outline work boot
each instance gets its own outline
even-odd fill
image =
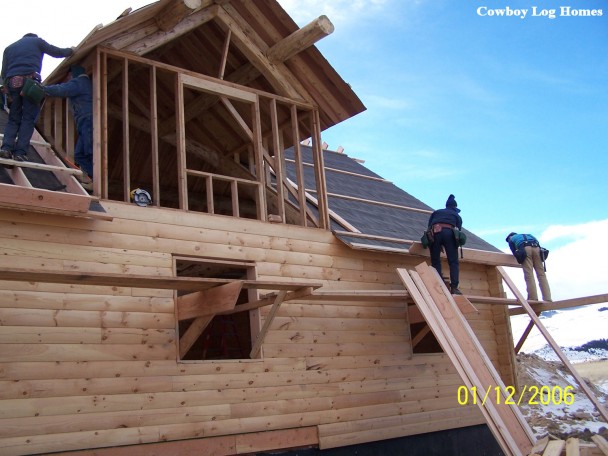
[[[26,154],[20,154],[14,156],[14,160],[20,162],[28,162],[30,161]]]
[[[451,286],[451,294],[456,295],[462,295],[462,293],[457,287]]]
[[[13,154],[10,150],[2,149],[0,151],[0,158],[12,160],[13,158]],[[13,169],[14,167],[13,165],[3,164],[2,166],[7,169]]]

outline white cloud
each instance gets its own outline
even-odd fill
[[[359,22],[363,17],[380,10],[391,0],[288,0],[279,0],[280,4],[299,25],[306,23],[321,15],[326,15],[335,24],[340,23],[342,24]]]

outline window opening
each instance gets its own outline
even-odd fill
[[[187,350],[180,349],[180,360],[187,360],[249,359],[252,348],[252,322],[258,322],[258,310],[244,311],[238,311],[238,306],[251,300],[250,294],[256,291],[241,288],[236,299],[235,311],[228,313],[219,313],[213,316],[202,331]],[[248,280],[255,277],[255,268],[245,263],[226,261],[176,259],[176,276],[181,277],[190,277],[241,280]],[[178,333],[181,347],[183,337],[193,325],[202,324],[200,319],[194,318],[180,319],[178,305]],[[207,306],[213,306],[217,304],[213,299],[203,299],[196,305]],[[178,297],[190,294],[186,292],[178,292]],[[229,300],[234,297],[222,296]]]

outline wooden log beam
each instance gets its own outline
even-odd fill
[[[168,3],[156,17],[156,23],[160,29],[166,32],[170,30],[187,16],[202,7],[202,0],[175,0]],[[204,3],[211,4],[212,2],[208,0]]]
[[[236,281],[234,282],[181,296],[177,298],[177,303],[178,319],[183,320],[207,316],[212,316],[220,312],[234,309],[238,298],[243,286],[243,281]]]
[[[334,29],[333,25],[326,15],[322,15],[305,26],[294,32],[276,44],[268,50],[267,55],[270,61],[274,63],[284,62],[295,55],[313,45],[321,39],[333,33]]]

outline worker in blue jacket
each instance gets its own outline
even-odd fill
[[[538,295],[534,277],[534,272],[536,274],[544,301],[552,301],[551,292],[544,268],[540,245],[539,241],[532,234],[520,234],[511,232],[506,239],[511,251],[523,268],[525,281],[528,295],[528,300],[538,300]]]
[[[450,288],[452,294],[462,294],[459,288],[459,271],[458,244],[454,232],[454,228],[462,229],[462,219],[454,195],[450,194],[446,203],[445,209],[440,209],[433,212],[430,217],[428,223],[428,228],[433,234],[433,242],[430,244],[431,264],[442,277],[442,269],[440,256],[442,248],[444,249],[446,254],[450,271]]]
[[[70,69],[67,82],[43,87],[46,95],[52,97],[60,97],[69,99],[73,117],[76,124],[77,135],[77,141],[75,146],[74,157],[77,164],[87,175],[91,180],[93,177],[93,133],[92,118],[93,114],[92,107],[93,98],[92,89],[92,83],[84,67],[77,65],[73,65]]]

